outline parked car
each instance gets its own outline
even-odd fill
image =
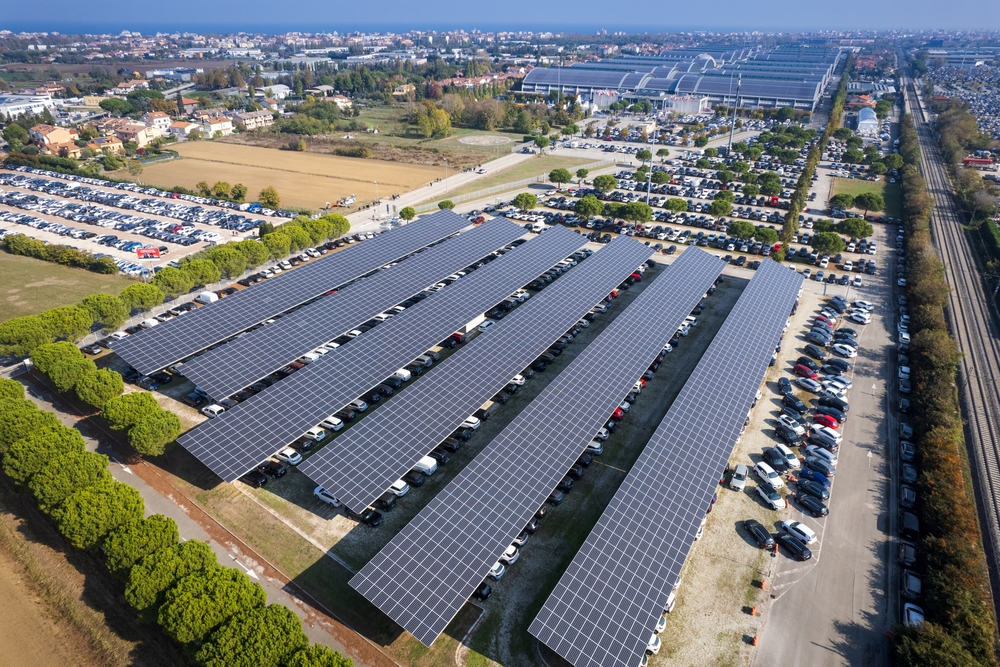
[[[742,464],[738,464],[733,470],[730,476],[730,486],[733,490],[742,491],[745,487],[746,481],[748,474],[748,470],[746,466]]]
[[[743,528],[749,533],[751,537],[757,544],[759,548],[769,550],[773,548],[774,544],[774,539],[764,525],[757,521],[752,519],[743,521]]]
[[[783,534],[778,536],[778,543],[798,561],[805,561],[811,559],[812,553],[804,543],[796,537],[788,534]]]
[[[771,484],[762,481],[758,483],[757,492],[766,505],[775,510],[785,509],[786,505],[784,500]]]
[[[818,538],[815,532],[808,526],[800,522],[792,520],[785,520],[780,522],[778,526],[780,531],[797,538],[807,545],[811,544],[816,542]]]

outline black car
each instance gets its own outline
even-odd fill
[[[170,383],[172,380],[173,376],[166,372],[161,370],[151,374],[149,377],[153,379],[157,384],[161,386]]]
[[[392,510],[396,505],[397,501],[396,495],[390,491],[387,491],[375,501],[375,507],[380,510],[388,512]]]
[[[811,552],[805,544],[799,539],[791,535],[783,534],[778,536],[778,541],[782,547],[784,547],[796,560],[803,561],[809,560],[812,556]]]
[[[286,466],[281,463],[274,461],[268,461],[258,467],[259,471],[268,475],[274,478],[279,478],[284,476],[287,472]]]
[[[583,477],[584,473],[584,467],[581,463],[577,463],[572,466],[568,472],[568,476],[574,479],[579,479]]]
[[[186,404],[192,407],[197,407],[205,403],[207,399],[202,395],[196,392],[192,392],[188,394],[181,400]]]
[[[789,379],[785,377],[781,377],[778,382],[779,386],[779,392],[784,396],[790,396],[793,392],[793,388],[791,383]]]
[[[524,532],[531,534],[535,534],[539,527],[539,523],[537,518],[532,518],[529,522],[525,527]]]
[[[828,500],[830,496],[829,490],[819,483],[811,480],[799,479],[796,483],[799,491],[799,495],[807,494],[821,500]]]
[[[916,506],[917,496],[917,492],[914,487],[907,485],[901,485],[900,494],[900,506],[905,509],[911,509]]]
[[[851,370],[853,366],[848,362],[839,358],[834,357],[825,361],[825,364],[839,369],[840,373],[842,374]]]
[[[802,509],[814,517],[818,518],[827,516],[829,513],[829,508],[816,497],[805,492],[801,492],[794,497]]]
[[[573,489],[574,485],[573,479],[569,476],[567,476],[558,484],[557,489],[564,493],[569,493]]]
[[[397,389],[402,386],[403,382],[402,380],[395,376],[391,376],[378,385],[381,387],[388,386],[394,389]]]
[[[259,488],[265,485],[268,479],[266,475],[258,470],[252,470],[245,474],[242,479],[245,483],[254,488]]]
[[[775,431],[776,435],[791,446],[798,446],[801,437],[793,430],[780,423],[776,425]]]
[[[832,396],[826,395],[822,395],[819,400],[819,405],[823,406],[832,407],[845,413],[849,411],[849,405],[847,402]]]
[[[916,515],[908,511],[904,511],[900,513],[900,536],[906,539],[918,539],[920,534],[919,518]]]
[[[456,452],[460,449],[461,443],[458,439],[450,437],[445,439],[445,440],[438,446],[452,453]]]
[[[345,510],[346,515],[350,518],[354,519],[371,527],[377,527],[383,523],[383,515],[374,509],[369,507],[359,513],[356,513],[349,509]]]
[[[585,468],[590,466],[593,461],[593,457],[589,454],[585,453],[577,460],[577,464]]]
[[[902,570],[901,577],[900,591],[903,598],[912,601],[920,601],[921,597],[922,581],[918,574],[911,570]]]
[[[835,419],[842,424],[846,422],[847,416],[845,413],[833,407],[825,405],[821,405],[816,408],[816,414],[825,414]]]
[[[900,398],[899,405],[899,412],[905,414],[909,412],[910,408],[910,403],[909,399],[905,398]]]
[[[451,457],[449,453],[443,449],[436,448],[428,454],[437,461],[439,465],[446,465],[450,461]]]
[[[796,397],[791,395],[786,395],[782,397],[782,404],[791,408],[802,414],[806,413],[809,410],[806,404]]]
[[[544,519],[547,515],[549,510],[548,506],[543,504],[538,510],[535,515],[535,519],[539,520]]]
[[[751,537],[757,544],[759,548],[771,550],[774,545],[774,539],[765,526],[756,520],[748,519],[743,522],[744,529],[749,533]]]
[[[804,366],[817,373],[820,369],[820,365],[807,356],[800,356],[795,362]]]
[[[905,567],[911,567],[915,565],[917,561],[917,550],[914,545],[904,541],[900,541],[898,546],[899,550],[897,560],[897,562]]]
[[[823,361],[827,358],[827,354],[819,347],[815,345],[810,344],[805,346],[804,350],[809,356],[819,360]]]
[[[475,590],[474,595],[477,599],[485,601],[491,596],[492,592],[491,586],[488,583],[484,582]]]
[[[548,502],[554,506],[560,505],[565,498],[565,493],[558,489],[557,489],[552,492],[548,498]]]
[[[784,456],[779,453],[775,448],[767,448],[763,450],[763,456],[765,460],[775,472],[781,475],[786,474],[789,470],[787,462]]]
[[[402,477],[402,478],[409,486],[414,487],[422,486],[425,482],[425,475],[419,471],[411,470]]]

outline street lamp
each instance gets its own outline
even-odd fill
[[[379,200],[378,189],[378,185],[377,181],[373,181],[374,185],[375,183],[376,191],[376,204]]]
[[[448,160],[446,159],[444,160],[445,168],[445,191],[447,191],[448,179]]]

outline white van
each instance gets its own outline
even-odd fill
[[[429,456],[423,456],[413,467],[413,469],[429,476],[434,474],[437,469],[437,461],[433,458]]]
[[[303,364],[309,364],[319,359],[321,355],[313,351],[304,355],[297,360]]]
[[[393,377],[397,378],[403,382],[407,382],[411,379],[412,375],[410,371],[404,368],[398,370],[393,373]]]
[[[214,418],[226,410],[220,405],[216,404],[212,404],[204,407],[200,411],[209,418]]]
[[[206,291],[196,296],[194,300],[199,303],[204,304],[208,304],[213,303],[219,300],[218,295],[212,292]]]

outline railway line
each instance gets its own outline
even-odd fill
[[[907,75],[905,89],[907,109],[914,119],[921,150],[921,170],[935,202],[931,217],[931,235],[944,265],[946,279],[951,288],[947,312],[948,321],[962,354],[957,381],[962,405],[978,507],[991,574],[991,583],[995,605],[1000,599],[1000,476],[1000,347],[997,335],[997,324],[973,247],[968,240],[929,123],[929,119],[912,78]]]

